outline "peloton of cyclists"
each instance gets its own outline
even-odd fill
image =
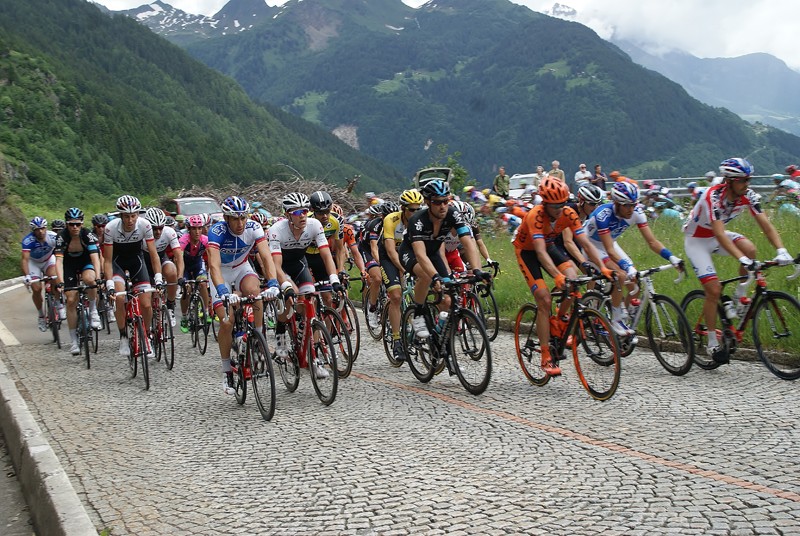
[[[43,305],[43,287],[40,280],[45,276],[56,277],[56,260],[54,254],[56,243],[57,233],[47,230],[47,219],[37,216],[30,220],[30,226],[31,232],[22,239],[21,246],[22,250],[21,265],[25,285],[31,289],[33,303],[38,313],[38,326],[41,331],[46,331],[47,327]],[[54,283],[51,287],[51,294],[57,299],[59,295],[57,287]],[[62,303],[59,307],[59,316],[63,319],[67,313]]]

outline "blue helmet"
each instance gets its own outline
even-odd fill
[[[426,183],[422,190],[423,196],[427,198],[436,197],[448,197],[451,193],[448,182],[436,179]]]
[[[230,196],[223,201],[222,206],[222,211],[224,215],[233,215],[237,216],[249,214],[250,207],[248,203],[244,198],[236,196]]]
[[[694,181],[693,181],[686,184],[686,189],[690,191],[694,190],[698,185],[698,183]]]
[[[719,169],[723,177],[728,178],[745,178],[749,177],[753,174],[754,170],[753,166],[745,158],[730,158],[721,162]]]
[[[65,213],[64,219],[68,221],[73,220],[84,220],[84,214],[82,210],[78,208],[73,207],[68,209]]]
[[[41,228],[46,228],[48,223],[46,219],[38,216],[35,216],[30,222],[30,226],[31,230],[35,230]]]
[[[633,204],[638,201],[639,195],[638,187],[632,183],[626,182],[616,182],[613,186],[611,193],[612,200],[617,203],[626,204]]]

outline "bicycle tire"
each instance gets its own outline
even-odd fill
[[[684,312],[676,302],[668,296],[656,294],[645,311],[645,327],[650,347],[660,364],[672,375],[681,376],[689,372],[694,360],[694,346],[690,328]]]
[[[232,351],[236,353],[235,361],[232,365],[234,380],[235,399],[239,405],[243,405],[245,403],[247,395],[247,379],[245,376],[245,362],[246,356],[241,353],[241,349],[237,348],[236,344],[234,343]]]
[[[537,305],[533,303],[525,303],[518,312],[515,321],[514,334],[517,359],[524,375],[531,384],[541,386],[547,384],[551,377],[541,368],[541,350],[538,336],[536,332],[536,322],[538,311]]]
[[[290,349],[288,357],[282,358],[275,355],[274,360],[274,366],[277,366],[282,379],[285,386],[289,392],[294,392],[297,388],[299,384],[300,374],[300,370],[299,361],[297,355],[293,349]]]
[[[260,414],[264,420],[270,421],[274,415],[276,406],[276,399],[275,380],[273,372],[272,361],[265,338],[261,333],[252,329],[248,337],[246,353],[250,369],[252,388]]]
[[[422,383],[428,383],[434,377],[435,369],[427,340],[421,340],[416,338],[412,322],[414,311],[414,307],[408,307],[403,314],[401,320],[401,339],[408,363],[410,369],[415,378]]]
[[[143,379],[145,383],[145,390],[149,390],[150,384],[149,365],[147,355],[147,342],[146,338],[147,336],[144,327],[144,321],[140,318],[135,319],[136,325],[137,336],[139,340],[139,355],[141,359],[141,367]]]
[[[372,338],[377,341],[381,339],[384,333],[383,325],[380,321],[388,307],[384,303],[383,307],[380,303],[380,295],[376,306],[377,314],[379,322],[379,326],[372,326],[368,320],[368,299],[364,299],[363,312],[366,326],[369,333]]]
[[[62,348],[60,337],[60,321],[53,298],[48,294],[49,298],[47,302],[48,314],[48,318],[49,320],[51,333],[58,349]]]
[[[355,306],[349,297],[345,297],[341,315],[346,324],[351,338],[351,342],[353,346],[353,356],[352,360],[354,364],[360,353],[361,336],[360,335],[360,325]]]
[[[492,368],[492,361],[490,343],[484,324],[483,319],[470,310],[466,309],[460,309],[455,313],[455,318],[451,320],[450,335],[448,346],[453,367],[458,378],[463,387],[470,393],[474,395],[482,394],[488,386],[491,378]],[[463,351],[464,358],[459,358],[457,350]]]
[[[494,341],[498,335],[500,322],[499,309],[491,286],[485,283],[477,285],[477,293],[482,309],[486,331],[490,341]]]
[[[91,369],[90,345],[89,347],[91,333],[95,331],[91,329],[88,309],[81,307],[79,309],[79,316],[78,337],[82,352],[84,354],[86,363],[86,368]]]
[[[159,341],[167,370],[172,370],[174,366],[175,357],[174,338],[174,334],[168,309],[165,304],[161,310],[161,330],[158,334],[161,340]]]
[[[575,368],[582,385],[592,398],[601,401],[609,400],[617,390],[621,374],[620,357],[617,338],[611,328],[610,321],[600,312],[595,309],[584,308],[573,328],[573,356]]]
[[[754,345],[763,364],[778,378],[791,381],[800,378],[800,303],[792,295],[779,291],[768,291],[759,304],[753,316],[753,333]],[[793,331],[795,335],[794,339],[789,339]],[[765,325],[760,324],[762,320],[766,321]]]
[[[326,306],[322,306],[319,311],[319,315],[324,321],[330,335],[332,342],[336,348],[336,360],[339,379],[347,378],[352,370],[353,360],[352,345],[347,327],[338,312],[333,308]]]
[[[309,344],[310,353],[308,366],[314,389],[323,405],[328,406],[333,403],[336,397],[338,388],[338,370],[336,353],[330,334],[321,320],[314,318],[311,322],[311,340]],[[328,373],[326,378],[318,377],[315,367],[320,366]]]
[[[693,348],[693,354],[694,364],[705,370],[712,370],[717,368],[721,365],[714,361],[705,351],[704,341],[707,336],[707,329],[702,309],[705,298],[705,294],[703,290],[696,289],[688,293],[682,300],[680,306],[686,316],[691,331]],[[726,345],[725,337],[721,337],[720,343]]]
[[[197,297],[193,295],[190,300],[190,301],[187,313],[187,321],[189,329],[190,337],[193,348],[199,348],[200,317],[199,313],[200,311],[200,301]]]
[[[398,360],[394,357],[394,341],[388,313],[388,307],[383,309],[381,318],[382,330],[382,342],[385,354],[390,365],[394,368],[398,368],[402,366],[403,362]]]
[[[128,343],[129,347],[128,362],[131,373],[131,378],[135,378],[138,373],[138,353],[139,353],[135,321],[134,320],[126,321],[128,336]]]

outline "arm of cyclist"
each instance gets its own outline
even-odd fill
[[[581,246],[591,262],[600,268],[601,273],[610,281],[614,279],[614,275],[613,271],[606,267],[603,262],[600,253],[592,244],[586,234],[582,234],[578,235],[575,235],[575,239]]]
[[[660,255],[664,259],[670,262],[675,267],[681,271],[683,271],[683,262],[680,258],[676,256],[655,237],[649,226],[641,226],[639,229],[646,242],[652,251]]]
[[[155,240],[149,239],[151,240],[146,240],[147,248],[151,261],[151,265],[153,269],[153,278],[156,285],[163,284],[163,277],[161,273],[161,263],[155,244]]]
[[[400,261],[399,255],[397,251],[396,242],[394,238],[385,238],[384,243],[385,250],[388,258],[393,265],[398,268],[399,272],[402,274],[404,270]]]
[[[476,242],[471,234],[459,235],[459,239],[463,247],[464,256],[466,260],[472,268],[473,273],[476,275],[481,275],[481,259]]]
[[[107,279],[106,284],[107,290],[111,292],[115,292],[115,284],[113,278],[113,243],[106,243],[103,248],[104,254],[104,272]]]
[[[620,268],[622,274],[629,279],[634,278],[637,271],[632,262],[630,262],[619,255],[616,249],[614,240],[609,233],[605,233],[599,235],[604,248],[608,256],[608,258]]]
[[[329,277],[329,281],[332,285],[335,292],[341,291],[341,285],[338,277],[338,273],[336,267],[330,248],[326,247],[324,248],[320,248],[320,256],[324,264]]]
[[[184,268],[184,261],[183,250],[179,247],[172,250],[173,255],[172,260],[175,265],[176,269],[176,273],[178,277],[178,283],[180,284],[183,278]]]
[[[770,242],[777,249],[777,256],[773,259],[782,265],[787,265],[793,263],[793,259],[784,246],[781,238],[779,234],[767,217],[765,213],[758,213],[753,215],[763,232]]]
[[[31,279],[29,273],[29,263],[30,255],[29,251],[23,250],[21,258],[21,272],[24,277],[25,286],[30,285]]]
[[[269,299],[277,298],[280,293],[275,260],[270,253],[269,243],[266,239],[256,242],[257,259],[261,264],[263,272],[267,279],[267,287],[264,292],[264,296]]]
[[[562,232],[564,246],[566,250],[569,255],[576,259],[584,259],[584,256],[579,247],[575,243],[574,235],[571,229],[567,228]]]
[[[546,250],[546,244],[545,239],[535,238],[533,242],[535,251],[542,268],[554,278],[556,286],[559,288],[564,288],[565,282],[565,276],[557,268]]]

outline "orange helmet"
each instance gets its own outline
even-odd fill
[[[331,211],[335,214],[339,216],[344,216],[344,214],[343,210],[341,206],[335,203],[331,206]]]
[[[551,176],[546,176],[540,184],[538,193],[544,203],[557,204],[566,202],[569,197],[569,189],[565,183]]]

